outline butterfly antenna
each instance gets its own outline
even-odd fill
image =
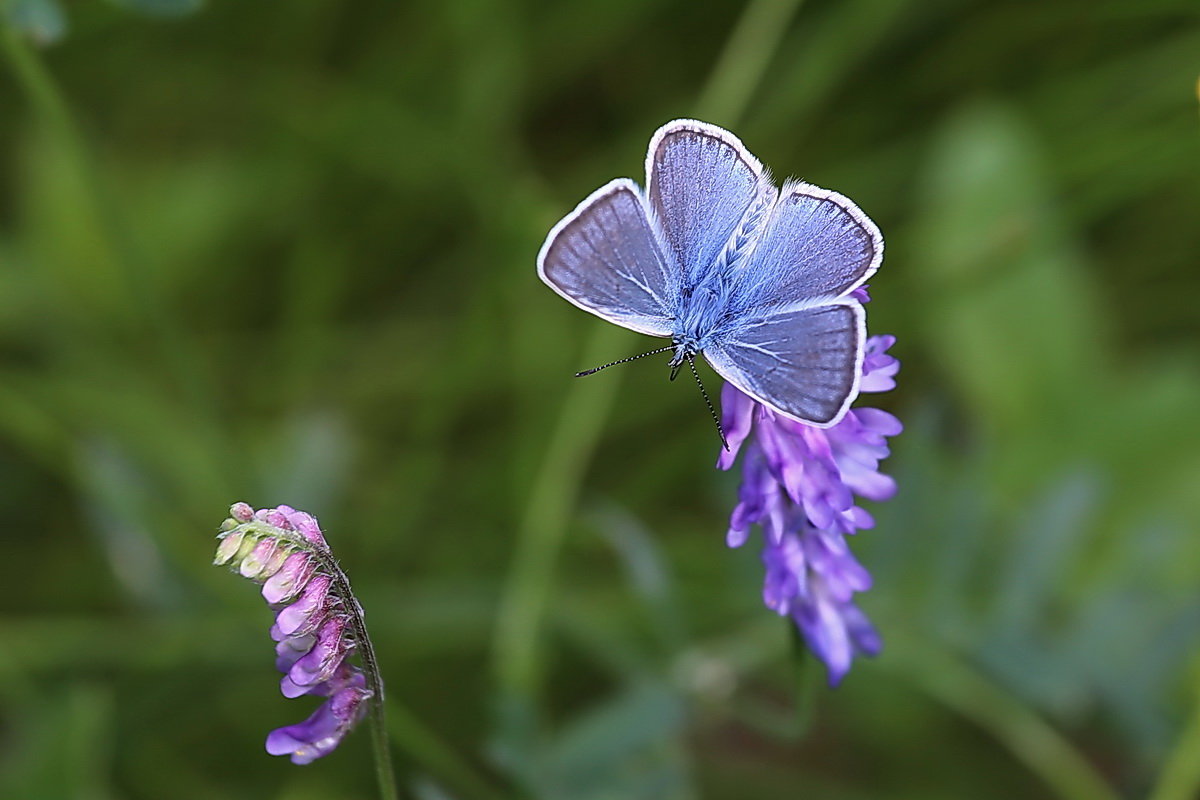
[[[630,362],[648,356],[663,353],[674,349],[674,345],[668,346],[608,363],[592,369],[576,373],[574,377],[584,377],[596,373],[609,367]]]
[[[691,371],[696,381],[708,409],[713,419],[723,446],[726,451],[731,450],[726,439],[720,419],[704,387],[695,365],[693,356],[687,359]]]

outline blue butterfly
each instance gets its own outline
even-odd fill
[[[716,372],[744,393],[786,417],[823,428],[839,423],[857,394],[864,356],[865,310],[850,294],[878,269],[883,255],[883,239],[877,227],[856,205],[842,195],[798,181],[787,181],[778,190],[764,167],[733,134],[713,125],[686,119],[667,123],[652,136],[646,161],[647,186],[645,193],[632,179],[615,179],[594,192],[551,230],[538,256],[538,274],[551,288],[577,306],[615,324],[648,335],[671,338],[672,345],[653,352],[672,350],[672,377],[685,361],[694,369],[694,357],[702,353]]]

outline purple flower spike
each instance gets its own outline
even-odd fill
[[[230,508],[230,517],[221,526],[216,561],[261,584],[263,596],[277,614],[270,634],[276,642],[276,668],[283,673],[280,690],[289,699],[307,694],[328,698],[306,721],[274,730],[267,738],[266,750],[273,755],[289,755],[295,764],[306,764],[333,751],[368,709],[367,699],[377,698],[382,689],[359,604],[350,591],[349,583],[331,554],[315,517],[287,506],[257,510],[239,502]],[[361,648],[366,671],[349,662],[348,657]]]
[[[721,392],[722,419],[730,449],[720,454],[717,467],[728,470],[743,451],[742,481],[726,539],[731,548],[746,543],[755,524],[763,530],[764,604],[778,614],[790,617],[814,654],[825,663],[832,686],[846,675],[856,655],[875,656],[881,649],[880,636],[854,602],[854,595],[871,587],[871,576],[850,551],[845,536],[874,526],[874,519],[855,503],[857,497],[883,502],[895,494],[895,480],[879,471],[879,463],[890,454],[887,439],[903,431],[900,421],[885,411],[871,408],[851,409],[839,423],[825,430],[778,415],[727,383]],[[893,389],[900,362],[886,352],[896,342],[893,336],[878,336],[867,339],[860,392],[878,392]],[[864,287],[854,290],[861,302],[870,300]]]

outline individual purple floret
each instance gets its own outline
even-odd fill
[[[823,430],[779,415],[726,383],[721,393],[722,419],[730,449],[719,454],[718,468],[729,469],[745,445],[738,501],[731,515],[727,544],[738,548],[749,539],[751,525],[759,525],[763,531],[764,603],[777,613],[791,617],[810,648],[827,666],[830,683],[836,685],[848,671],[855,655],[876,655],[882,646],[879,635],[853,601],[854,594],[870,589],[871,577],[849,549],[845,536],[875,525],[870,514],[855,504],[857,496],[876,501],[888,500],[897,490],[893,479],[879,472],[879,462],[889,454],[887,438],[902,432],[902,424],[892,415],[877,408],[851,409],[839,423]],[[867,339],[860,391],[876,392],[894,389],[899,362],[886,352],[896,340],[892,336],[875,336]],[[859,299],[868,300],[863,286]]]
[[[366,709],[364,701],[372,696],[362,673],[343,664],[337,679],[324,685],[328,690],[312,693],[329,694],[330,699],[324,703],[304,722],[276,729],[269,734],[266,741],[266,750],[273,755],[289,755],[294,764],[306,764],[333,751],[348,731],[364,716]]]
[[[349,583],[333,558],[314,517],[287,506],[257,510],[238,502],[230,508],[230,517],[222,524],[215,564],[225,564],[242,575],[262,584],[262,594],[277,617],[270,633],[276,642],[276,666],[282,674],[281,693],[288,698],[311,695],[329,698],[306,721],[272,731],[265,744],[270,755],[289,755],[294,764],[306,764],[333,751],[369,708],[366,702],[380,689],[377,676],[373,687],[367,673],[347,660],[363,642],[369,647],[359,605],[350,592]]]

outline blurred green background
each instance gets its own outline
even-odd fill
[[[0,796],[7,798],[367,798],[376,796],[365,732],[305,769],[262,752],[266,731],[307,717],[313,702],[279,697],[265,608],[253,585],[211,565],[215,529],[231,502],[288,503],[317,514],[360,595],[381,657],[402,780],[421,798],[823,798],[1196,797],[1200,779],[1200,341],[1196,305],[1200,290],[1200,9],[1193,0],[683,2],[678,0],[233,3],[184,0],[6,0],[0,97],[0,498],[6,522],[0,628]],[[786,624],[761,606],[758,553],[723,545],[737,477],[713,470],[718,443],[699,397],[651,359],[578,382],[570,374],[647,345],[567,305],[535,278],[534,257],[548,228],[594,188],[619,174],[639,178],[650,132],[681,115],[731,127],[780,176],[793,174],[852,196],[885,231],[888,259],[872,285],[871,331],[899,336],[900,389],[869,399],[907,422],[887,466],[902,488],[853,545],[877,583],[863,599],[886,644],[833,692],[794,646]]]

